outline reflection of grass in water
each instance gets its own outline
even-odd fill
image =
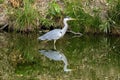
[[[21,55],[22,54],[25,61],[24,63],[18,63],[15,71],[17,75],[21,76],[20,78],[24,77],[24,79],[31,79],[29,78],[36,79],[42,79],[40,78],[47,79],[66,79],[68,80],[68,78],[73,79],[105,79],[106,77],[109,79],[113,79],[117,78],[118,75],[115,74],[119,74],[119,65],[117,56],[112,52],[108,52],[108,49],[111,48],[110,43],[111,42],[115,42],[115,38],[114,37],[114,41],[110,41],[107,37],[95,36],[85,36],[78,38],[74,38],[70,39],[69,37],[66,41],[65,37],[62,39],[58,41],[56,46],[58,46],[57,49],[62,51],[65,55],[67,59],[69,64],[68,67],[75,70],[69,73],[65,73],[63,70],[63,65],[65,65],[61,62],[58,62],[52,61],[40,54],[39,53],[37,47],[39,44],[39,48],[47,43],[44,44],[38,43],[36,39],[37,39],[36,36],[31,35],[27,35],[21,36],[23,35],[18,35],[15,37],[13,37],[11,42],[13,41],[14,43],[12,48],[11,51],[14,50],[20,50]],[[61,43],[61,42],[67,42],[64,44]],[[50,46],[52,45],[48,45],[48,47]],[[68,43],[67,41],[68,40]]]
[[[33,38],[31,38],[30,40],[29,35],[20,36],[23,34],[15,34],[17,35],[13,34],[14,36],[14,38],[11,34],[12,39],[11,40],[12,47],[10,47],[10,52],[14,54],[15,52],[15,54],[19,53],[18,56],[20,54],[23,59],[24,57],[23,61],[24,60],[23,62],[27,62],[36,60],[35,56],[33,55],[37,55],[37,46],[34,44],[37,44],[36,36],[34,34]],[[34,38],[36,39],[33,39]]]
[[[1,49],[0,50],[1,50],[0,53],[0,80],[6,80],[11,79],[11,75],[13,75],[14,71],[14,69],[9,62],[9,59],[6,53],[7,52]],[[6,49],[5,47],[4,49]]]
[[[72,66],[77,69],[75,73],[75,74],[77,73],[81,75],[82,75],[83,79],[87,78],[88,79],[92,79],[96,78],[101,79],[105,79],[106,76],[109,79],[114,79],[118,78],[120,71],[119,72],[119,67],[120,63],[118,63],[119,60],[117,54],[111,51],[110,50],[111,46],[110,45],[109,38],[105,37],[90,36],[91,38],[88,37],[77,39],[76,38],[70,41],[71,43],[68,47],[70,48],[65,49],[67,53],[68,52],[69,52],[68,57],[69,55],[70,63],[75,65]],[[78,44],[79,46],[79,50],[77,49],[78,48]],[[111,42],[115,42],[115,38],[114,41]],[[70,45],[71,47],[69,47]],[[75,46],[74,48],[73,46]],[[96,76],[93,76],[94,75]]]
[[[0,80],[5,80],[12,79],[11,75],[12,76],[14,72],[14,69],[9,62],[8,51],[8,39],[6,35],[9,35],[6,33],[0,33]]]

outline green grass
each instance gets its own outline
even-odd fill
[[[111,8],[108,12],[109,18],[111,19],[111,23],[116,25],[118,27],[119,26],[120,28],[120,0],[118,0],[116,4],[113,6]]]
[[[65,11],[64,9],[66,15],[72,17],[76,18],[78,20],[76,21],[71,23],[70,25],[75,27],[72,27],[71,26],[72,30],[79,32],[100,32],[107,33],[111,32],[111,31],[114,25],[114,28],[116,24],[116,26],[120,26],[120,1],[118,0],[114,1],[110,0],[108,0],[109,7],[108,14],[108,18],[107,16],[106,20],[101,20],[100,16],[99,16],[101,9],[97,9],[93,10],[94,14],[94,16],[91,16],[90,13],[86,13],[83,7],[82,2],[83,1],[75,0],[77,1],[71,0],[64,0],[65,7]],[[90,4],[89,1],[88,4]]]
[[[4,1],[5,0],[0,0],[0,4],[2,4]]]
[[[62,15],[63,16],[61,12],[62,12],[61,7],[60,9],[60,5],[58,5],[57,1],[53,0],[49,2],[48,5],[48,7],[49,5],[48,10],[46,14],[45,13],[46,17],[42,17],[42,15],[39,20],[40,20],[40,24],[43,26],[47,28],[50,28],[52,25],[52,27],[56,27],[61,25],[60,19],[62,19]]]
[[[12,18],[11,22],[13,19],[14,28],[17,30],[21,30],[32,29],[32,30],[36,28],[37,26],[36,27],[38,16],[39,18],[39,15],[37,11],[37,10],[34,9],[30,1],[29,0],[25,0],[23,1],[24,5],[22,8],[20,7],[16,9],[13,9],[13,13],[11,17],[12,17],[11,20]]]
[[[53,0],[48,3],[48,10],[45,14],[46,16],[44,17],[39,14],[38,10],[33,7],[35,0],[25,0],[23,1],[24,5],[25,6],[14,9],[10,9],[12,10],[10,11],[14,13],[10,15],[10,20],[12,23],[15,29],[20,30],[32,29],[33,31],[37,26],[38,28],[37,22],[39,22],[41,26],[47,27],[48,29],[52,26],[54,27],[58,26],[62,26],[63,22],[62,19],[67,16],[72,17],[77,19],[78,20],[69,22],[70,27],[73,31],[78,32],[100,32],[107,33],[111,32],[112,28],[120,26],[120,1],[118,0],[113,1],[111,0],[107,0],[107,3],[109,4],[108,13],[106,19],[107,20],[101,20],[100,14],[101,10],[102,9],[93,9],[93,12],[94,16],[90,15],[91,14],[86,11],[85,11],[83,6],[82,1],[78,0],[64,0],[60,2],[64,4],[63,10],[56,0]],[[91,3],[87,0],[86,2],[87,2],[89,6],[90,4]]]
[[[76,27],[71,27],[74,31],[81,32],[87,32],[93,30],[93,31],[97,31],[98,29],[99,24],[100,26],[101,21],[99,17],[98,18],[98,14],[97,14],[94,16],[92,16],[84,11],[83,8],[81,1],[77,0],[77,1],[70,0],[72,1],[66,0],[64,0],[65,6],[66,4],[65,14],[71,17],[73,17],[77,19],[77,21],[71,23],[71,26],[75,26]]]

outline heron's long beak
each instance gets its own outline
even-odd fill
[[[77,20],[75,18],[71,18],[70,20]]]

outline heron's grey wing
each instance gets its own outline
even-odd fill
[[[49,32],[48,32],[42,36],[41,36],[37,39],[44,40],[56,40],[60,38],[61,36],[61,29],[55,29],[53,30]]]

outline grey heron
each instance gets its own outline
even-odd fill
[[[67,21],[72,20],[76,20],[74,18],[66,17],[68,18],[64,18],[63,23],[64,23],[64,27],[61,29],[55,29],[50,31],[43,35],[37,38],[40,40],[54,40],[54,46],[56,42],[56,40],[57,40],[64,36],[64,35],[66,32],[68,28],[68,26]]]
[[[68,64],[67,59],[64,54],[58,51],[54,50],[39,50],[39,52],[50,59],[57,61],[63,61],[64,63],[63,71],[64,70],[66,72],[68,72],[72,70],[73,69],[68,69],[67,66]]]

